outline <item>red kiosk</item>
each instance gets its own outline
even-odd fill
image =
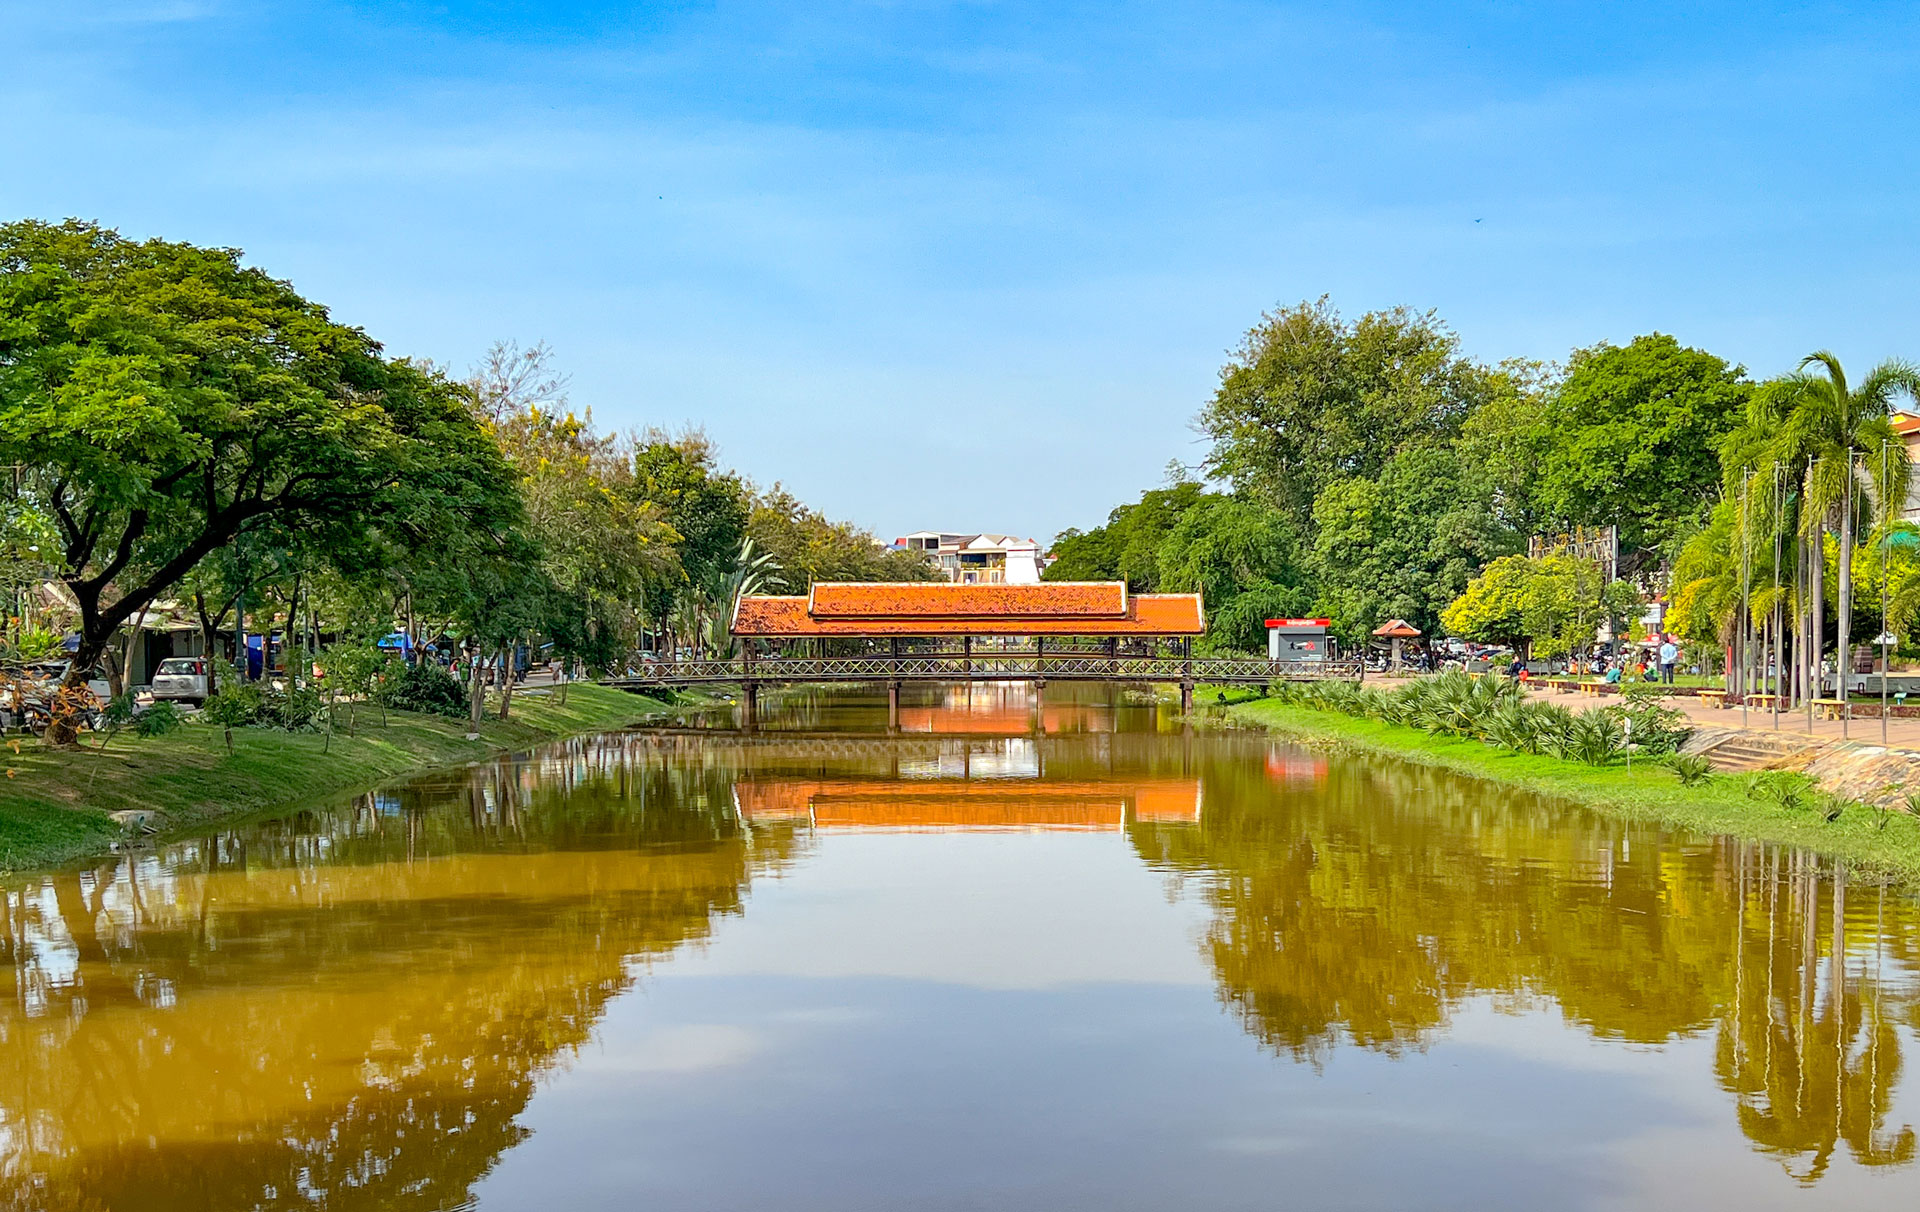
[[[1330,642],[1327,634],[1331,624],[1330,618],[1286,618],[1264,620],[1268,633],[1268,656],[1271,661],[1325,661],[1330,655]]]

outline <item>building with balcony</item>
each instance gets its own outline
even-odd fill
[[[1045,561],[1039,545],[1034,539],[999,534],[920,531],[897,538],[892,545],[893,549],[917,552],[954,584],[1039,584]]]

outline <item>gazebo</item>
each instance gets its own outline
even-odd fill
[[[1393,618],[1371,632],[1373,636],[1389,639],[1391,643],[1390,670],[1398,672],[1403,668],[1403,645],[1405,640],[1421,637],[1422,632],[1403,619]]]

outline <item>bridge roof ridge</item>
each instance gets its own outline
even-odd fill
[[[1182,636],[1203,634],[1205,627],[1204,607],[1198,594],[1130,595],[1124,582],[1046,582],[1036,585],[977,585],[928,582],[884,583],[821,582],[811,585],[807,596],[742,596],[736,607],[731,629],[735,636],[768,638],[978,635]]]

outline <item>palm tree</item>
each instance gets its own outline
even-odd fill
[[[1804,488],[1799,530],[1814,557],[1808,560],[1807,627],[1808,694],[1817,697],[1824,610],[1821,551],[1827,529],[1837,522],[1840,533],[1838,570],[1839,671],[1843,678],[1850,647],[1853,536],[1862,505],[1860,488],[1867,488],[1880,526],[1891,524],[1907,494],[1911,466],[1906,447],[1892,426],[1893,401],[1901,395],[1920,402],[1920,370],[1901,360],[1888,360],[1873,369],[1857,386],[1850,387],[1838,357],[1824,349],[1807,356],[1796,370],[1779,382],[1775,398],[1784,411],[1780,428],[1768,443],[1768,461],[1784,467]]]
[[[744,537],[730,565],[716,569],[713,582],[694,594],[687,595],[685,609],[690,633],[699,637],[702,645],[723,656],[732,649],[730,623],[742,597],[785,587],[784,573],[771,552],[760,549],[752,536]]]

